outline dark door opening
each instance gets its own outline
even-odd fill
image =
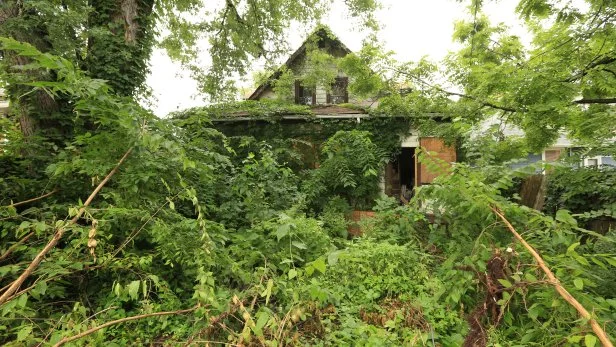
[[[397,198],[403,198],[408,201],[412,195],[415,179],[415,148],[403,147],[398,155],[387,166],[385,174],[385,194]]]

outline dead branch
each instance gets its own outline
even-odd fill
[[[123,156],[116,165],[92,192],[78,212],[67,224],[59,227],[52,238],[47,244],[37,255],[34,259],[24,271],[10,286],[0,297],[0,305],[2,305],[13,297],[13,295],[23,283],[41,263],[46,255],[55,247],[65,232],[67,227],[68,226],[76,223],[96,196],[104,186],[118,170],[119,168],[131,153],[133,149],[132,146]]]
[[[577,104],[615,104],[616,102],[616,98],[599,98],[595,99],[585,99],[575,100],[574,103]]]
[[[76,335],[69,337],[65,337],[54,345],[54,347],[58,347],[91,334],[103,329],[112,325],[123,323],[129,321],[158,316],[169,315],[175,315],[187,313],[195,310],[199,307],[198,305],[191,308],[182,310],[172,311],[166,311],[139,315],[120,319],[108,322],[98,326],[94,327]]]
[[[38,197],[32,198],[27,200],[14,203],[11,204],[4,207],[14,207],[22,205],[39,200],[43,199],[54,194],[59,190],[55,189],[51,191]]]
[[[0,257],[0,262],[7,258],[17,247],[24,243],[31,237],[34,235],[34,232],[30,232],[30,233],[7,249],[7,251],[3,254]]]
[[[501,219],[510,231],[521,244],[529,251],[548,278],[551,285],[553,285],[562,298],[577,310],[581,317],[589,322],[593,331],[597,336],[604,347],[614,347],[608,335],[598,323],[584,307],[566,290],[545,263],[541,257],[522,237],[514,228],[510,222],[505,217],[497,208],[491,207],[492,211]]]

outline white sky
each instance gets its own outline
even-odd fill
[[[436,61],[441,60],[448,52],[457,49],[451,39],[454,21],[465,17],[468,2],[460,3],[454,0],[381,0],[385,7],[377,13],[376,17],[383,27],[378,36],[385,44],[386,49],[394,51],[398,60],[405,61],[414,61],[426,56]],[[177,63],[173,63],[162,50],[155,50],[151,59],[151,73],[146,82],[152,89],[155,100],[151,107],[158,116],[163,117],[170,112],[206,104],[197,94],[197,83],[188,76]],[[357,25],[353,20],[349,20],[339,6],[335,5],[332,12],[322,22],[330,27],[333,31],[352,51],[360,49],[364,34],[354,29]],[[490,1],[484,6],[484,10],[493,24],[503,22],[511,26],[514,32],[521,36],[526,36],[517,19],[514,9],[518,1],[513,0]],[[293,50],[300,46],[305,36],[296,31],[289,35],[290,46]]]

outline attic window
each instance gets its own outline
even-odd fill
[[[348,83],[348,77],[337,77],[335,81],[331,87],[331,91],[327,95],[327,104],[337,104],[348,103],[348,89],[347,91]]]
[[[298,104],[308,105],[312,105],[316,104],[316,94],[314,88],[305,87],[302,85],[300,80],[295,80],[295,103]]]

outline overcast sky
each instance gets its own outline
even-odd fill
[[[406,61],[419,60],[423,55],[428,56],[433,60],[441,60],[448,52],[456,49],[451,39],[454,21],[465,17],[467,1],[462,4],[454,0],[381,0],[385,7],[375,15],[384,28],[379,33],[379,37],[385,44],[386,48],[395,52],[397,60]],[[155,99],[151,106],[157,115],[163,117],[173,111],[206,104],[197,94],[197,85],[179,65],[171,61],[162,50],[155,50],[151,60],[151,74],[146,81],[152,89]],[[322,21],[352,50],[359,50],[364,34],[355,30],[357,23],[347,19],[345,13],[335,5],[333,11]],[[489,2],[484,8],[492,23],[505,22],[519,35],[524,36],[523,30],[519,26],[513,9],[518,1],[502,0],[497,2]],[[301,45],[305,35],[296,32],[289,36],[290,45],[293,50]],[[254,66],[257,71],[261,66]]]

